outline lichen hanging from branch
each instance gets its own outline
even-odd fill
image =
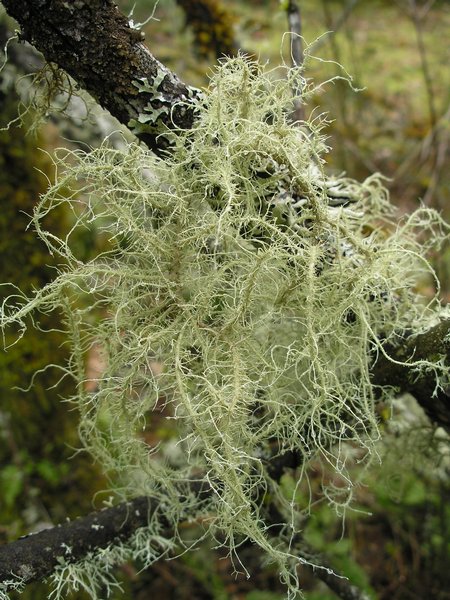
[[[351,500],[352,484],[346,468],[347,448],[358,447],[368,460],[379,436],[374,397],[390,400],[392,387],[373,386],[369,372],[378,354],[391,361],[385,347],[395,347],[405,330],[429,328],[444,314],[436,299],[425,303],[414,289],[425,272],[434,276],[425,254],[440,244],[450,230],[437,213],[423,207],[397,224],[381,177],[375,174],[362,183],[324,174],[324,155],[328,150],[322,131],[324,120],[316,117],[305,130],[290,123],[293,81],[302,74],[295,68],[281,79],[240,57],[223,62],[214,74],[192,129],[173,133],[174,155],[163,162],[135,143],[122,152],[104,146],[89,153],[63,151],[56,159],[57,181],[39,202],[33,222],[52,253],[61,254],[66,262],[58,277],[30,300],[12,297],[1,312],[2,326],[19,323],[34,310],[63,309],[73,347],[69,369],[77,380],[81,438],[86,448],[101,462],[122,498],[145,495],[156,501],[166,524],[201,516],[208,531],[235,552],[242,539],[251,539],[275,562],[293,598],[299,588],[295,567],[302,560],[289,545],[303,511],[309,509],[285,498],[268,470],[267,459],[293,450],[300,456],[304,478],[311,460],[326,462],[346,483],[336,498],[327,497],[339,507]],[[41,228],[44,216],[65,200],[71,188],[78,227],[89,227],[94,219],[112,241],[112,250],[87,263],[78,260],[71,246],[71,232],[61,241]],[[101,346],[105,368],[94,393],[86,392],[85,358],[93,344]],[[437,387],[449,384],[448,369],[439,355],[435,361],[405,357],[405,365],[416,373],[433,372]],[[272,539],[263,497],[268,493],[286,519],[283,536]],[[158,410],[166,415],[165,442],[154,444],[153,419]],[[199,501],[192,492],[191,482],[205,480],[212,493]]]

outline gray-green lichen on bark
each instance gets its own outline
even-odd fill
[[[2,0],[9,14],[17,19],[21,27],[21,38],[27,40],[41,50],[47,60],[55,62],[64,69],[120,121],[129,127],[157,153],[164,153],[171,144],[170,135],[164,135],[172,128],[189,129],[194,123],[199,92],[183,83],[171,72],[154,58],[142,42],[139,32],[133,29],[111,0],[100,0],[68,2],[61,0]],[[414,374],[381,357],[373,367],[373,381],[382,385],[390,384],[413,394],[434,422],[449,428],[450,414],[447,390],[437,390],[432,374]],[[445,324],[405,342],[404,347],[417,358],[433,358],[437,352],[448,365],[449,357]],[[400,358],[403,351],[401,347],[392,351]]]
[[[119,153],[105,145],[73,160],[61,157],[57,171],[63,174],[36,207],[34,224],[51,249],[69,260],[74,256],[70,236],[59,242],[45,232],[40,218],[62,201],[61,189],[77,191],[79,181],[85,182],[86,210],[79,214],[78,226],[86,227],[94,214],[109,214],[109,239],[119,241],[114,255],[85,263],[79,261],[22,307],[4,307],[2,325],[21,324],[30,311],[63,307],[74,346],[73,374],[80,383],[76,401],[80,407],[82,443],[99,461],[125,496],[152,495],[174,530],[180,521],[201,514],[214,514],[213,528],[222,532],[234,552],[236,539],[250,539],[275,561],[293,599],[299,590],[295,562],[305,562],[301,555],[293,560],[291,539],[273,537],[272,515],[263,501],[269,489],[280,499],[279,486],[263,459],[270,454],[273,440],[278,455],[298,452],[304,473],[313,460],[324,462],[346,481],[351,481],[342,456],[350,440],[369,459],[379,435],[370,371],[375,353],[386,355],[386,343],[396,344],[402,331],[434,326],[441,311],[423,303],[415,289],[421,266],[431,271],[425,253],[438,247],[449,229],[437,213],[424,207],[385,232],[377,223],[392,220],[393,211],[380,177],[374,175],[361,184],[347,178],[330,178],[320,169],[325,145],[318,126],[302,140],[287,118],[292,103],[290,78],[277,79],[241,58],[224,62],[216,71],[193,129],[180,133],[172,158],[161,162],[136,143]],[[151,434],[151,413],[164,400],[179,454],[164,453],[164,464],[152,455],[160,450],[141,439],[143,428]],[[106,364],[93,395],[84,391],[83,352],[95,343],[100,344]],[[106,306],[108,314],[99,323],[84,311],[73,310],[66,289],[92,295],[88,306]],[[449,370],[438,361],[407,358],[402,365],[418,374],[434,373],[444,387]],[[179,504],[193,475],[208,482],[215,492],[199,509],[197,498]],[[286,524],[302,519],[303,503],[282,506]],[[332,502],[349,503],[353,491],[350,484]],[[392,385],[386,384],[380,397],[387,402],[392,398]],[[160,374],[148,369],[149,359],[165,366]],[[137,83],[143,92],[152,84],[141,78]],[[429,243],[419,242],[418,232],[430,235]],[[120,245],[124,231],[130,237],[125,247]],[[106,414],[109,425],[105,431],[100,423]]]
[[[96,512],[77,520],[21,538],[14,542],[0,547],[0,583],[9,580],[13,574],[21,579],[24,584],[46,577],[59,565],[64,561],[75,562],[96,548],[104,548],[111,544],[127,538],[137,529],[146,526],[155,511],[155,507],[148,498],[140,497],[130,502],[124,503],[115,507]]]
[[[174,128],[189,129],[195,121],[199,92],[180,81],[177,76],[156,60],[143,43],[138,32],[131,27],[126,17],[121,14],[112,0],[78,0],[72,3],[61,0],[3,0],[4,5],[10,15],[17,20],[21,28],[20,38],[28,41],[42,52],[47,61],[52,61],[65,70],[105,108],[122,123],[131,128],[155,153],[162,154],[171,146],[170,136],[165,136],[164,132]],[[448,426],[450,410],[446,398],[439,405],[439,410],[435,410],[436,397],[432,398],[434,388],[429,388],[430,381],[418,378],[413,391],[431,418],[438,423]],[[393,378],[392,384],[411,391],[411,387],[397,371],[393,372],[394,365],[385,366],[382,357],[374,368],[375,382],[381,377],[384,384],[390,374]],[[427,333],[422,333],[419,339],[421,344],[428,342]],[[425,345],[434,354],[433,346]],[[437,343],[444,343],[442,337]]]

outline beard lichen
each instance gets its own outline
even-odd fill
[[[49,597],[50,600],[60,600],[67,597],[70,592],[84,591],[90,598],[97,598],[103,596],[106,589],[108,598],[114,588],[122,589],[120,585],[114,576],[114,570],[117,565],[124,564],[131,559],[138,561],[141,569],[147,569],[156,561],[167,555],[174,547],[172,541],[165,538],[160,534],[156,533],[160,528],[158,524],[153,523],[148,527],[138,528],[127,542],[118,541],[105,548],[90,552],[80,561],[76,563],[70,563],[62,560],[50,577],[51,584],[53,589]],[[70,546],[66,549],[70,554]]]
[[[81,415],[79,431],[83,445],[102,464],[120,498],[150,495],[177,533],[177,523],[193,519],[233,554],[245,539],[258,545],[270,561],[275,562],[292,598],[299,592],[296,565],[305,561],[293,543],[307,508],[284,496],[270,461],[290,452],[296,455],[300,478],[308,478],[309,465],[323,462],[344,481],[332,498],[329,485],[323,491],[329,501],[347,503],[354,487],[347,471],[348,456],[358,448],[358,460],[372,456],[379,435],[375,402],[392,398],[393,389],[374,387],[369,371],[378,354],[401,342],[402,333],[434,324],[440,312],[438,301],[424,302],[415,289],[425,275],[435,277],[425,255],[448,235],[448,227],[436,212],[423,207],[394,225],[394,212],[381,176],[374,175],[362,182],[324,173],[324,155],[328,150],[323,134],[324,118],[317,117],[299,126],[290,123],[292,70],[287,78],[279,79],[241,57],[223,62],[213,75],[193,130],[177,132],[173,155],[163,162],[135,143],[119,151],[106,145],[87,153],[65,151],[55,157],[57,179],[35,209],[34,224],[52,253],[60,254],[64,261],[55,280],[29,300],[16,296],[2,306],[2,325],[21,324],[32,311],[64,310],[73,355],[67,369],[79,383],[75,402]],[[111,249],[85,264],[76,257],[71,240],[77,227],[89,228],[94,221],[111,242]],[[62,241],[41,227],[45,215],[67,199],[70,188],[76,224]],[[103,373],[87,387],[86,358],[94,347],[101,350]],[[448,370],[439,362],[411,360],[406,361],[412,370],[434,370],[438,386],[448,379]],[[272,523],[267,504],[275,503],[284,523]],[[195,496],[192,483],[200,481],[210,492]]]

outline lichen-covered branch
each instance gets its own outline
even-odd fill
[[[170,130],[177,125],[180,142],[165,162],[133,143],[121,152],[103,146],[72,162],[70,155],[54,159],[62,174],[36,207],[34,225],[48,246],[72,265],[25,304],[16,306],[14,299],[0,310],[1,326],[24,326],[26,317],[37,309],[45,313],[58,307],[64,311],[73,348],[72,372],[79,384],[80,430],[85,448],[133,494],[153,494],[162,516],[148,504],[144,523],[139,509],[137,528],[148,526],[144,547],[163,531],[176,531],[178,522],[214,514],[209,528],[222,531],[232,554],[238,539],[249,540],[275,561],[292,597],[298,593],[297,561],[292,560],[289,528],[273,538],[273,519],[266,517],[264,498],[283,498],[274,476],[281,466],[264,464],[272,441],[278,454],[307,466],[317,457],[347,480],[346,460],[342,460],[343,441],[370,450],[379,437],[372,382],[379,385],[381,399],[392,398],[392,386],[414,393],[423,404],[439,395],[448,382],[448,328],[431,327],[445,312],[423,307],[417,290],[417,265],[432,271],[425,254],[439,246],[450,229],[436,212],[423,207],[385,235],[377,226],[393,215],[384,185],[377,174],[360,183],[344,177],[329,177],[323,172],[321,155],[326,149],[320,123],[309,123],[310,135],[301,138],[286,117],[292,106],[291,84],[299,69],[277,82],[241,57],[222,63],[212,79],[208,96],[199,104],[197,91],[188,88],[151,56],[111,0],[4,2],[21,24],[23,36],[44,51],[47,60],[55,61],[153,149],[164,154],[171,142]],[[103,229],[118,244],[113,257],[87,263],[74,261],[71,234],[58,241],[41,226],[50,211],[66,200],[67,190],[77,191],[82,180],[87,206],[79,212],[77,227],[91,226],[93,213],[107,209],[109,218]],[[95,539],[86,531],[72,532],[56,549],[48,539],[52,560],[89,556],[91,549],[122,545],[133,504],[129,504],[121,521],[109,529],[94,521]],[[146,416],[163,402],[177,419],[179,455],[161,461],[150,458],[156,449],[142,441],[142,431],[152,426]],[[105,369],[92,396],[85,391],[84,352],[98,343],[104,352]],[[194,467],[213,491],[205,501],[194,492],[188,506],[180,499],[179,488],[191,480]],[[108,315],[99,322],[86,311],[73,310],[76,293],[96,299],[90,306],[108,306]],[[407,337],[403,349],[385,347],[388,340],[397,340],[399,332],[428,328],[428,334]],[[294,498],[284,507],[290,523],[296,523],[305,507],[296,505]],[[5,567],[18,576],[34,573],[30,555],[18,571]],[[107,409],[110,425],[105,432],[93,426]],[[165,365],[156,380],[148,359]],[[347,589],[341,598],[357,598]],[[427,245],[417,233],[431,236]],[[436,421],[440,413],[426,409]]]
[[[112,0],[80,0],[70,3],[59,0],[2,0],[8,12],[21,26],[21,39],[27,40],[43,53],[46,60],[54,62],[65,70],[105,108],[122,123],[128,126],[151,148],[161,155],[171,144],[166,132],[174,127],[190,128],[194,122],[198,91],[185,85],[178,77],[156,60],[143,43],[139,32],[132,28],[125,16],[121,14]],[[450,428],[450,411],[447,391],[436,390],[433,373],[414,379],[414,372],[380,357],[374,368],[374,379],[376,383],[393,385],[414,395],[433,421],[445,427]],[[443,323],[429,332],[410,339],[403,348],[394,351],[394,356],[409,356],[414,352],[416,357],[440,353],[448,357],[447,326]]]
[[[62,562],[73,563],[80,560],[89,552],[129,538],[134,531],[148,524],[155,509],[149,498],[139,497],[131,501],[123,503],[114,507],[95,512],[71,522],[67,523],[26,536],[14,542],[0,546],[0,583],[5,582],[17,577],[25,584],[45,578]]]
[[[441,361],[446,364],[450,364],[450,320],[442,320],[439,324],[425,332],[415,335],[411,334],[400,347],[388,349],[391,358],[397,361],[389,360],[381,354],[372,369],[374,383],[381,386],[388,385],[396,387],[402,392],[408,392],[412,394],[433,422],[450,432],[450,387],[443,388],[437,385],[436,374],[432,369],[418,373],[404,364],[398,364],[407,361],[429,360],[435,362]]]
[[[161,154],[170,146],[170,139],[165,133],[174,127],[191,128],[194,119],[198,90],[187,86],[153,56],[142,42],[141,33],[131,27],[127,19],[118,9],[113,0],[78,0],[74,3],[61,0],[2,0],[9,14],[17,20],[21,29],[20,38],[29,42],[42,52],[47,61],[55,63],[70,75],[119,121],[127,126],[154,151]]]
[[[0,592],[5,583],[17,579],[23,585],[43,579],[51,574],[55,569],[63,564],[72,564],[81,560],[89,553],[125,541],[140,528],[147,526],[156,509],[149,497],[139,497],[130,501],[119,504],[111,508],[101,510],[67,523],[26,536],[14,542],[0,546]],[[350,584],[347,578],[343,577],[329,568],[327,557],[314,555],[315,560],[324,568],[314,569],[314,574],[323,581],[343,600],[367,600],[367,596],[358,588]],[[205,490],[196,490],[201,496]],[[311,554],[311,550],[307,549],[305,553]]]

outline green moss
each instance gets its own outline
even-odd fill
[[[299,128],[288,121],[292,108],[291,92],[302,70],[290,70],[282,80],[239,57],[223,63],[214,74],[194,130],[179,133],[173,158],[163,163],[133,143],[124,152],[103,147],[88,154],[65,152],[54,158],[60,175],[36,208],[34,224],[51,251],[65,260],[54,282],[38,290],[30,300],[11,298],[2,309],[2,326],[23,325],[33,311],[63,310],[72,346],[71,369],[78,382],[77,402],[81,413],[80,432],[85,445],[106,470],[123,498],[145,494],[154,498],[175,530],[178,521],[203,516],[206,529],[235,553],[242,540],[251,539],[276,565],[292,599],[299,591],[295,566],[304,559],[290,544],[310,503],[297,504],[295,491],[288,500],[266,466],[270,455],[292,451],[301,457],[300,482],[319,461],[331,466],[343,484],[335,486],[323,484],[320,494],[332,505],[343,511],[352,499],[353,485],[346,466],[353,458],[370,460],[379,437],[374,391],[369,374],[374,357],[406,329],[423,328],[439,319],[438,301],[424,304],[414,288],[424,271],[433,274],[424,256],[448,235],[448,227],[434,211],[423,208],[396,224],[382,177],[374,175],[360,183],[344,177],[328,176],[323,170],[326,142],[321,132],[325,121],[319,117]],[[71,241],[73,230],[59,240],[43,227],[42,220],[66,201],[67,189],[77,203],[78,226],[89,228],[96,219],[117,246],[86,264],[73,255]],[[95,343],[101,346],[105,368],[94,393],[87,393],[84,356]],[[177,443],[151,445],[152,412],[163,410]],[[270,495],[286,522],[281,534],[271,538],[271,523],[264,497]],[[412,370],[433,369],[438,385],[448,381],[448,369],[440,363],[419,360],[408,363]],[[188,484],[199,477],[208,483],[212,494],[199,505]],[[388,387],[375,390],[384,402],[390,399],[393,391]],[[98,323],[93,317],[101,309],[106,316]],[[73,568],[76,580],[86,563]],[[74,196],[81,184],[83,196]],[[149,531],[158,534],[158,522]]]
[[[219,0],[177,0],[177,4],[184,10],[186,19],[186,24],[191,27],[194,35],[195,49],[200,57],[207,57],[212,53],[215,57],[220,58],[224,56],[232,56],[236,54],[237,49],[234,38],[234,19],[232,15]]]

